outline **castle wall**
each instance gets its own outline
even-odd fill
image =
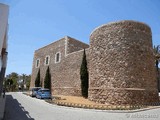
[[[108,24],[101,26],[94,30],[90,37],[89,64],[89,99],[96,102],[108,104],[114,104],[118,105],[127,104],[141,104],[153,102],[158,102],[158,95],[156,78],[156,74],[154,64],[154,59],[152,51],[152,37],[150,28],[146,25],[142,23],[131,21],[122,21]]]
[[[35,51],[34,56],[33,64],[32,69],[31,85],[31,87],[34,87],[35,85],[35,81],[39,68],[40,70],[40,78],[42,82],[42,86],[43,86],[45,75],[48,65],[45,65],[45,60],[46,56],[50,56],[49,64],[51,75],[52,75],[55,63],[55,57],[56,53],[60,52],[61,54],[61,61],[63,61],[65,57],[65,38],[63,38],[51,44],[41,48]],[[38,60],[40,60],[40,66],[38,67],[36,67],[36,60],[40,59]],[[59,64],[58,62],[57,64]]]
[[[67,44],[68,45],[67,48],[67,52],[68,54],[74,52],[87,48],[89,48],[89,45],[82,42],[74,39],[70,37],[68,37]]]
[[[45,60],[46,56],[50,56],[49,65],[51,76],[52,95],[60,94],[61,95],[70,95],[81,96],[81,92],[80,83],[81,85],[80,76],[80,68],[82,60],[83,53],[83,49],[89,47],[88,45],[73,39],[73,38],[67,36],[51,44],[39,49],[35,51],[33,63],[32,72],[31,83],[31,87],[34,87],[36,77],[39,69],[40,69],[40,75],[42,83],[42,86],[44,86],[44,80],[46,72],[48,65],[45,65]],[[60,53],[61,55],[60,62],[56,63],[55,62],[55,57],[56,53]],[[40,66],[38,67],[36,67],[36,60],[40,59]],[[80,44],[80,46],[79,47],[76,45]],[[88,53],[86,49],[86,54]]]
[[[74,52],[70,54],[67,55],[65,59],[60,65],[56,65],[54,66],[54,70],[52,80],[53,81],[52,85],[52,89],[54,96],[55,94],[66,95],[81,96],[81,87],[80,72],[80,68],[82,61],[83,54],[83,50],[79,50],[81,51]],[[88,50],[86,48],[86,54],[88,54]]]
[[[83,49],[86,48],[86,55],[88,64],[89,78],[89,94],[88,99],[96,102],[101,103],[116,105],[137,104],[142,104],[156,102],[158,101],[158,92],[157,87],[156,72],[154,64],[154,60],[152,48],[152,40],[151,29],[146,25],[142,23],[133,21],[121,21],[107,24],[99,27],[93,31],[90,37],[90,46],[75,39],[67,36],[51,44],[39,49],[35,51],[33,63],[31,82],[31,87],[34,87],[35,79],[37,75],[39,68],[40,70],[42,84],[44,81],[45,74],[48,66],[50,67],[51,77],[52,95],[66,95],[81,96],[81,91],[80,68],[81,64],[83,55]],[[56,56],[58,52],[60,55],[60,61],[56,63]],[[49,63],[47,66],[45,63],[47,55],[50,57]],[[36,61],[40,59],[40,66],[36,67]]]

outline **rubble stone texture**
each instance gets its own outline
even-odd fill
[[[89,100],[95,101],[95,102],[115,105],[138,104],[142,104],[154,102],[158,102],[158,93],[157,88],[156,73],[154,63],[154,58],[152,50],[152,40],[151,29],[146,25],[142,23],[133,21],[121,21],[119,22],[115,22],[103,25],[94,30],[90,37],[89,60]]]
[[[57,41],[39,49],[35,51],[34,56],[33,64],[32,68],[31,87],[34,87],[35,85],[35,79],[37,75],[39,68],[40,70],[40,78],[42,82],[42,88],[44,85],[44,81],[45,75],[48,65],[45,64],[45,59],[48,55],[50,57],[49,64],[50,71],[51,75],[51,79],[52,95],[66,95],[81,96],[81,90],[80,85],[81,87],[80,72],[80,68],[82,60],[83,53],[83,49],[86,49],[86,53],[87,53],[89,45],[88,45],[70,37],[67,36]],[[57,52],[58,53],[60,53],[60,62],[56,63],[55,60]],[[40,66],[38,67],[36,67],[36,62],[39,58],[40,62]]]
[[[37,75],[39,68],[41,76],[42,86],[44,86],[44,78],[48,65],[50,69],[51,77],[52,95],[62,95],[77,96],[81,96],[80,66],[81,66],[83,54],[83,49],[86,49],[86,55],[88,64],[89,78],[89,94],[88,99],[100,103],[116,105],[146,104],[147,103],[158,102],[158,95],[156,75],[155,63],[152,50],[152,40],[151,29],[146,25],[142,23],[133,21],[120,21],[103,25],[94,30],[90,37],[90,46],[77,40],[67,36],[59,40],[41,48],[35,51],[32,70],[31,87],[34,87],[35,79]],[[60,61],[56,63],[56,55],[58,52],[60,55]],[[47,55],[49,58],[49,63],[47,66],[45,63]],[[36,62],[38,60],[40,61],[40,65],[36,68]]]

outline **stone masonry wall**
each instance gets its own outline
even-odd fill
[[[31,87],[34,87],[35,79],[37,75],[39,68],[40,70],[42,84],[44,87],[44,79],[46,71],[48,65],[45,64],[45,60],[48,55],[50,57],[49,64],[51,76],[52,95],[66,95],[81,96],[81,91],[80,68],[82,60],[83,53],[83,49],[86,48],[86,53],[89,71],[89,94],[88,99],[100,103],[116,105],[137,104],[142,104],[154,102],[158,102],[158,94],[156,77],[156,73],[154,65],[154,60],[152,50],[152,37],[150,28],[146,25],[142,23],[133,21],[121,21],[117,22],[111,23],[101,26],[94,30],[90,37],[90,46],[75,39],[67,36],[53,43],[39,49],[35,51],[32,70]],[[60,62],[56,63],[55,60],[57,53],[60,53]],[[38,58],[40,61],[40,66],[36,68],[36,62]]]
[[[121,21],[117,22],[108,24],[101,26],[94,30],[90,37],[89,60],[89,99],[96,102],[108,104],[114,104],[118,105],[127,104],[139,104],[153,102],[158,102],[158,95],[156,77],[153,54],[152,51],[152,37],[150,28],[145,24],[133,21]]]
[[[42,86],[43,86],[43,82],[44,82],[45,75],[48,65],[45,65],[45,60],[46,56],[50,56],[49,65],[51,74],[52,74],[54,70],[55,60],[55,54],[58,52],[62,53],[61,54],[61,61],[62,59],[62,62],[65,57],[65,38],[63,38],[53,43],[39,49],[35,51],[34,56],[33,64],[32,69],[31,84],[30,83],[31,87],[34,87],[35,85],[35,81],[39,68],[40,70],[40,78],[42,82]],[[36,60],[39,59],[40,61],[40,67],[36,68]]]
[[[63,95],[70,95],[81,96],[81,92],[80,83],[81,85],[80,76],[80,66],[82,61],[83,51],[84,48],[88,48],[89,46],[85,44],[84,45],[78,41],[73,39],[73,38],[67,36],[51,44],[39,49],[35,51],[33,63],[32,72],[31,83],[31,87],[34,87],[35,79],[37,75],[39,68],[40,70],[41,80],[43,84],[41,85],[44,86],[44,81],[46,70],[48,66],[49,65],[44,65],[46,56],[50,56],[49,67],[50,67],[51,77],[52,91],[52,95],[60,94]],[[61,54],[61,58],[60,62],[56,63],[55,62],[55,57],[56,53],[60,53]],[[40,59],[40,67],[38,68],[34,67],[36,66],[36,60],[39,59]],[[77,49],[77,45],[80,44],[82,45]],[[79,50],[79,51],[76,50],[80,49]]]
[[[68,54],[63,62],[59,65],[55,65],[54,67],[53,80],[52,79],[53,83],[52,82],[53,89],[52,87],[53,94],[70,95],[77,96],[81,96],[81,87],[80,72],[80,68],[82,60],[83,54],[83,50],[79,50],[81,51],[70,53],[72,54]],[[88,50],[86,50],[86,54],[88,54]]]
[[[68,54],[74,52],[84,49],[89,48],[89,45],[82,42],[74,39],[75,38],[68,37],[68,41],[67,39],[68,44],[66,45],[68,45],[67,48],[67,52]]]

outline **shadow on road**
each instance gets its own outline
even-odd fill
[[[30,117],[28,110],[27,112],[22,105],[15,99],[10,95],[6,95],[6,104],[5,113],[4,120],[36,120],[32,118],[31,119],[31,115]]]

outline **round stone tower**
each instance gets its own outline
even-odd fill
[[[154,64],[155,63],[152,48],[152,38],[151,31],[150,27],[143,23],[138,22],[134,21],[121,21],[119,22],[115,22],[103,25],[95,29],[91,34],[90,38],[89,61],[89,99],[96,102],[115,105],[139,104],[143,104],[150,103],[158,101],[158,92],[157,87],[156,72]]]

